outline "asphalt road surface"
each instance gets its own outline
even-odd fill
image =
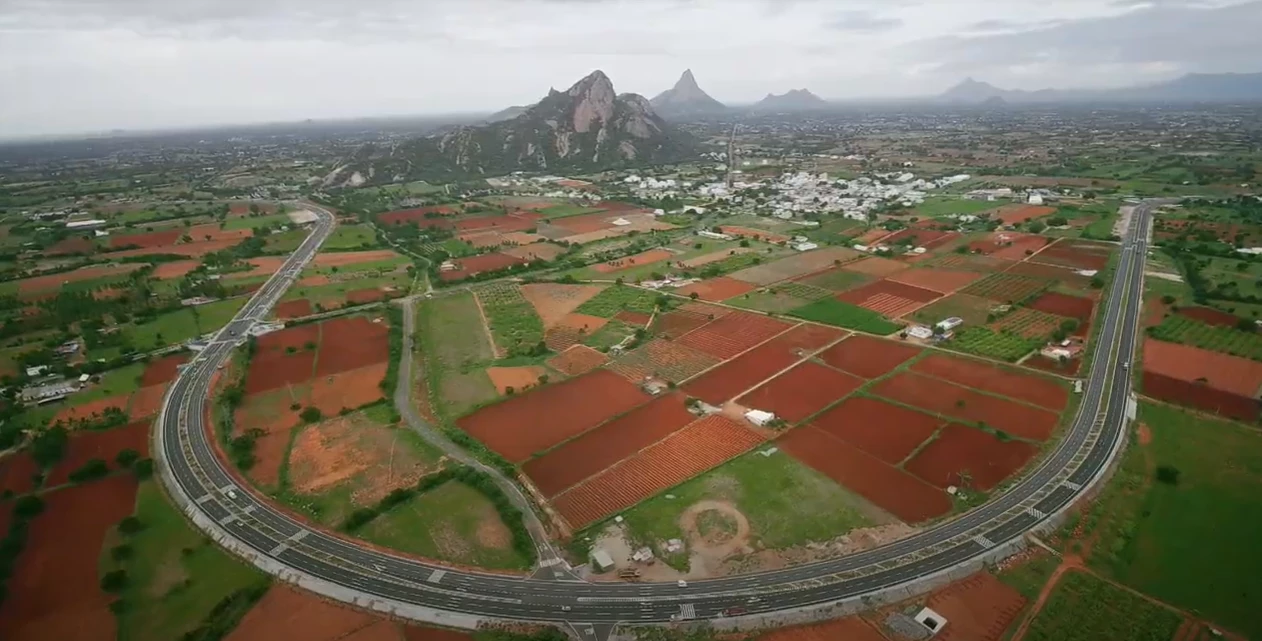
[[[905,584],[977,559],[995,546],[1019,538],[1078,497],[1095,480],[1122,437],[1130,388],[1129,360],[1135,349],[1150,207],[1141,204],[1124,239],[1112,288],[1104,298],[1103,322],[1078,415],[1054,451],[1034,471],[983,506],[906,539],[857,554],[784,569],[688,583],[599,583],[492,575],[393,556],[313,528],[274,508],[266,498],[238,485],[216,456],[203,423],[211,378],[255,321],[264,317],[333,229],[332,215],[322,210],[315,231],[200,355],[182,371],[169,392],[160,418],[159,459],[169,491],[182,495],[215,524],[263,556],[368,597],[382,597],[444,611],[496,618],[568,623],[578,627],[713,618],[735,607],[753,615],[823,604]]]

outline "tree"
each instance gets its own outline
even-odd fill
[[[128,585],[128,577],[125,570],[120,569],[109,572],[102,576],[100,583],[101,589],[108,593],[117,593],[122,591]]]
[[[40,514],[44,509],[44,502],[38,495],[27,495],[18,499],[14,504],[13,513],[16,518],[28,520]]]
[[[117,526],[118,530],[121,534],[129,536],[137,533],[144,529],[143,523],[136,516],[129,516],[122,519]]]
[[[68,440],[68,433],[64,428],[57,426],[43,431],[36,435],[32,441],[31,448],[31,455],[41,467],[49,467],[60,460],[64,455]]]
[[[1162,483],[1173,486],[1177,486],[1179,482],[1180,470],[1172,465],[1159,465],[1156,469],[1156,479]]]
[[[1174,303],[1176,299],[1174,296],[1168,294],[1161,296],[1161,300],[1163,304],[1169,305]]]
[[[146,480],[152,476],[154,469],[154,461],[148,457],[137,461],[132,466],[132,470],[133,472],[139,480]]]
[[[307,423],[313,423],[317,422],[322,418],[322,414],[319,408],[313,406],[305,407],[300,414],[300,418]]]

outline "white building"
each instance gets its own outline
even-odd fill
[[[65,224],[66,228],[75,230],[82,229],[93,229],[107,226],[107,221],[99,219],[87,219],[89,220],[70,221]]]
[[[933,331],[926,327],[917,325],[908,329],[908,335],[919,340],[927,340],[933,337]]]
[[[950,317],[936,324],[936,326],[945,332],[948,332],[960,326],[964,323],[963,319],[959,317]]]
[[[608,571],[614,567],[614,561],[608,552],[602,549],[594,549],[591,554],[591,561],[594,568],[601,572]]]
[[[697,235],[703,237],[718,240],[731,240],[735,237],[727,234],[706,230],[697,231]]]
[[[764,427],[777,419],[773,413],[755,409],[746,412],[744,416],[748,420],[755,426]]]
[[[810,251],[818,248],[819,246],[817,243],[809,242],[800,242],[793,245],[794,249],[800,252]]]

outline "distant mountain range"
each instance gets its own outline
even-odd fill
[[[1246,102],[1262,100],[1262,73],[1244,74],[1188,74],[1166,82],[1131,87],[1093,90],[1085,89],[1045,89],[1033,91],[1000,89],[990,84],[969,78],[934,98],[936,102],[962,104],[996,103],[1000,102],[1014,104],[1094,102]]]
[[[769,94],[760,101],[752,106],[751,110],[758,112],[794,112],[824,109],[828,107],[829,103],[806,89],[795,89],[780,95]]]
[[[713,98],[700,88],[691,70],[685,70],[674,87],[655,96],[650,102],[658,114],[666,118],[681,118],[725,113],[729,110],[726,106]]]

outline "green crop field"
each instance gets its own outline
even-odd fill
[[[1235,328],[1211,325],[1177,314],[1173,314],[1163,319],[1160,324],[1147,330],[1151,336],[1160,340],[1184,344],[1255,360],[1262,360],[1262,336],[1252,331],[1243,331]]]
[[[287,214],[273,214],[269,215],[232,217],[225,220],[223,224],[224,229],[230,230],[243,229],[253,229],[265,226],[271,226],[290,225],[291,222]]]
[[[1062,575],[1047,601],[1032,622],[1024,639],[1032,641],[1170,641],[1181,622],[1181,617],[1175,613],[1140,597],[1083,572],[1071,571]]]
[[[490,330],[501,350],[509,356],[524,355],[535,349],[544,339],[544,329],[542,321],[531,304],[526,300],[516,285],[504,283],[491,285],[477,289],[476,294],[481,304]]]
[[[871,276],[836,268],[801,279],[797,283],[829,290],[833,292],[840,292],[855,288],[871,280]]]
[[[551,220],[591,213],[597,213],[605,210],[598,208],[592,208],[574,204],[559,204],[540,210],[539,213],[543,215],[544,219]]]
[[[266,584],[267,577],[249,565],[234,559],[201,533],[191,528],[181,513],[168,504],[156,481],[149,480],[139,484],[134,515],[144,527],[137,533],[127,536],[110,537],[111,549],[102,550],[101,571],[105,572],[119,568],[126,570],[129,581],[120,596],[125,605],[117,614],[118,638],[130,641],[162,641],[181,638],[208,618],[218,603],[238,590]],[[130,557],[121,561],[113,561],[112,547],[125,544],[131,551]],[[232,612],[237,617],[244,612]]]
[[[790,315],[807,320],[880,335],[888,335],[903,329],[901,325],[891,322],[876,312],[831,298],[825,298],[791,311]]]
[[[426,374],[435,408],[442,415],[453,419],[477,405],[497,397],[497,392],[485,372],[484,363],[494,359],[495,354],[472,292],[462,292],[457,294],[422,301],[418,308],[417,332]]]
[[[136,362],[123,367],[104,372],[99,375],[100,381],[94,384],[86,390],[73,395],[68,400],[68,404],[77,405],[92,401],[115,396],[130,394],[139,388],[141,380],[146,364],[142,362]]]
[[[764,291],[756,291],[743,294],[723,302],[728,305],[765,312],[786,313],[809,304],[812,300],[791,295],[785,288],[771,287]]]
[[[875,525],[865,514],[862,501],[828,478],[779,451],[767,457],[755,452],[737,458],[709,472],[643,502],[622,514],[633,540],[655,544],[672,538],[689,539],[680,528],[680,516],[685,510],[701,501],[717,501],[732,505],[748,520],[750,527],[750,544],[757,548],[782,549],[830,540],[857,528]],[[734,526],[731,516],[716,510],[703,510],[697,514],[697,527],[719,529]],[[672,566],[686,570],[688,562],[686,553],[663,556]]]
[[[984,327],[973,326],[965,328],[957,332],[954,338],[944,344],[945,347],[976,355],[1013,362],[1038,348],[1043,341],[1036,339],[1027,339],[1015,334],[1004,332],[996,332]]]
[[[625,310],[651,314],[655,310],[656,301],[659,295],[651,291],[625,286],[615,285],[604,290],[596,296],[582,304],[575,310],[579,313],[606,318],[611,318],[620,311]]]
[[[1088,560],[1093,567],[1136,589],[1181,608],[1185,608],[1251,638],[1262,639],[1262,618],[1257,617],[1258,576],[1262,576],[1262,546],[1258,545],[1258,533],[1262,531],[1262,434],[1256,428],[1206,417],[1165,405],[1142,403],[1139,419],[1150,431],[1151,443],[1139,446],[1133,438],[1118,472],[1085,520],[1085,536],[1098,536]]]
[[[636,328],[615,319],[611,320],[599,329],[593,332],[583,340],[583,344],[598,350],[605,351],[611,347],[619,344],[628,337],[635,334]]]
[[[931,198],[913,208],[914,213],[919,216],[934,218],[957,214],[972,214],[996,208],[1000,203],[986,201],[957,198]]]
[[[365,224],[339,225],[321,247],[324,251],[363,249],[379,246],[376,235],[371,227]]]
[[[268,235],[265,240],[265,248],[267,253],[274,254],[286,254],[291,253],[298,248],[308,235],[306,230],[298,229],[295,229],[280,233]]]

